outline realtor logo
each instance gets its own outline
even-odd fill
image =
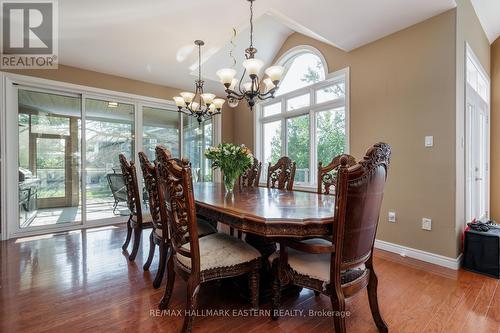
[[[1,1],[2,12],[2,31],[1,35],[2,39],[1,69],[10,69],[57,68],[57,52],[58,48],[57,27],[57,1],[53,0],[37,1],[38,0],[26,1]]]

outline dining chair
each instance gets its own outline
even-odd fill
[[[259,185],[262,162],[259,162],[254,156],[252,164],[243,174],[239,176],[238,181],[238,185],[240,189],[247,187],[258,187]],[[230,235],[234,237],[234,228],[230,226]],[[238,238],[241,239],[243,234],[241,230],[238,230]]]
[[[354,157],[350,155],[345,154],[334,157],[330,163],[324,167],[322,166],[322,162],[318,162],[318,177],[317,175],[318,182],[317,193],[329,195],[330,194],[335,194],[334,190],[336,183],[338,169],[340,166],[340,162],[342,157],[347,158],[347,166],[350,167],[355,165],[356,161]],[[330,189],[333,188],[333,191]]]
[[[130,164],[123,153],[119,153],[119,158],[120,164],[122,171],[123,181],[124,181],[127,193],[127,203],[129,211],[129,218],[127,222],[127,234],[125,242],[122,246],[122,248],[125,252],[131,240],[132,232],[134,233],[134,237],[132,251],[129,256],[129,260],[131,261],[135,260],[139,247],[143,229],[146,228],[152,227],[151,215],[147,214],[143,214],[143,212],[137,178],[135,163],[131,160]]]
[[[296,167],[296,163],[292,161],[289,157],[284,156],[279,159],[275,165],[269,164],[267,174],[267,188],[276,188],[280,189],[293,190],[294,179],[295,175]]]
[[[160,204],[154,164],[150,162],[147,156],[144,152],[138,152],[139,158],[145,186],[148,194],[149,208],[152,219],[153,229],[149,237],[150,245],[148,258],[143,267],[144,271],[148,271],[153,260],[156,246],[159,248],[159,260],[158,269],[152,285],[155,289],[160,286],[163,278],[166,265],[169,246],[169,243],[167,223],[162,221],[160,214]],[[201,237],[218,231],[212,225],[202,220],[198,220],[198,227]],[[157,149],[164,151],[165,155],[171,157],[170,151],[162,145],[158,145]]]
[[[193,314],[197,307],[197,298],[200,286],[204,282],[248,274],[249,285],[252,307],[258,308],[258,300],[259,270],[261,266],[261,257],[259,252],[254,248],[241,240],[224,233],[216,233],[200,238],[198,237],[192,175],[190,163],[186,160],[173,159],[157,156],[155,163],[155,169],[159,183],[159,193],[160,201],[166,203],[160,206],[160,210],[163,220],[167,220],[172,252],[168,259],[167,266],[167,284],[164,295],[159,305],[160,309],[165,309],[169,306],[176,274],[187,282],[187,302],[182,332],[190,332],[194,318]]]
[[[345,314],[345,300],[367,287],[370,309],[377,328],[382,332],[387,332],[388,328],[380,313],[377,294],[378,281],[373,264],[373,248],[386,178],[390,161],[391,149],[388,144],[378,143],[368,150],[363,160],[353,167],[348,168],[348,156],[341,157],[337,178],[335,216],[333,223],[333,243],[320,238],[297,241],[289,239],[280,241],[280,250],[270,257],[274,279],[273,283],[272,312],[273,319],[277,319],[280,302],[280,291],[281,285],[289,283],[317,291],[330,297],[334,314],[334,328],[337,333],[346,331]]]
[[[259,162],[254,156],[252,164],[242,175],[241,174],[238,180],[238,184],[240,188],[249,187],[258,187],[259,185],[262,162]]]

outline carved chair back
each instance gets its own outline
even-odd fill
[[[338,170],[336,193],[336,207],[333,239],[335,247],[334,263],[337,268],[342,270],[354,267],[364,263],[371,258],[378,222],[379,216],[391,153],[391,147],[384,143],[378,143],[368,150],[363,160],[349,169],[347,156],[341,157],[341,164]]]
[[[337,172],[340,165],[340,161],[342,157],[347,157],[347,166],[350,167],[356,164],[355,158],[350,155],[345,154],[334,157],[330,163],[324,167],[322,166],[322,162],[319,162],[318,167],[318,184],[317,193],[329,195],[330,194],[334,194],[335,187],[337,180]]]
[[[200,261],[198,235],[196,217],[196,211],[193,190],[193,184],[191,167],[189,161],[185,159],[181,160],[171,157],[167,149],[157,146],[155,166],[158,183],[159,193],[159,198],[161,203],[160,208],[162,219],[167,221],[171,244],[174,252],[183,256],[191,258],[191,272],[195,274],[200,272]]]
[[[238,183],[240,188],[247,187],[258,187],[259,185],[261,169],[262,162],[259,162],[254,156],[252,165],[239,177],[239,179]]]
[[[160,214],[160,202],[158,194],[158,185],[157,183],[154,164],[150,162],[147,156],[144,152],[139,152],[138,154],[141,168],[146,189],[148,194],[149,208],[152,219],[153,227],[160,230],[165,229]]]
[[[123,153],[119,153],[119,159],[123,177],[127,192],[127,204],[131,215],[136,216],[138,222],[142,224],[142,212],[141,201],[138,186],[137,176],[135,164],[132,160],[130,164]]]
[[[293,186],[296,168],[296,163],[292,161],[289,157],[285,156],[281,157],[275,165],[269,164],[267,178],[267,188],[276,188],[280,189],[293,190]]]

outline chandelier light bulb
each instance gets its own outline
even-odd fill
[[[275,85],[269,77],[268,77],[263,80],[263,81],[266,87],[266,91],[269,91],[273,89],[274,87],[275,89]]]
[[[227,87],[229,87],[231,84],[233,79],[236,74],[236,70],[235,70],[231,68],[225,68],[217,71],[216,73],[220,80],[222,84],[223,84]]]
[[[220,98],[216,98],[215,100],[214,98],[213,104],[215,108],[219,110],[223,108],[222,107],[225,102],[225,100]]]
[[[246,59],[242,64],[244,68],[245,68],[249,76],[253,77],[254,76],[258,76],[260,71],[265,63],[262,60],[254,58],[249,58],[251,59]]]
[[[186,104],[187,104],[191,103],[195,95],[194,93],[188,92],[181,92],[180,94]]]
[[[237,82],[238,84],[238,79],[234,78],[233,78],[230,85],[228,89],[233,90],[234,90],[234,87],[235,89]]]
[[[183,107],[185,106],[185,102],[183,98],[179,96],[177,96],[173,97],[173,98],[175,102],[177,107]]]
[[[208,105],[212,104],[214,99],[216,96],[214,94],[210,93],[204,93],[200,95],[203,100],[203,102],[207,105]]]
[[[269,77],[274,84],[277,85],[277,83],[282,79],[283,71],[284,73],[284,68],[281,66],[271,66],[265,70],[265,72]]]

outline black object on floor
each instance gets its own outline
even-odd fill
[[[464,244],[464,255],[463,268],[467,270],[479,273],[500,279],[500,228],[496,227],[493,227],[486,231],[469,230],[465,231]]]

